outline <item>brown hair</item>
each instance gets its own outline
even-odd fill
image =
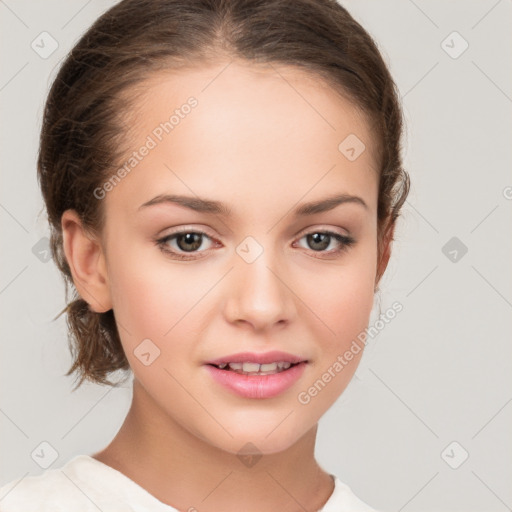
[[[135,87],[155,71],[196,65],[224,58],[245,60],[250,63],[272,63],[298,67],[325,81],[362,111],[371,124],[377,145],[380,179],[378,205],[378,224],[379,254],[383,235],[398,217],[409,190],[409,178],[401,159],[402,113],[396,86],[373,39],[336,0],[123,0],[104,13],[87,31],[69,53],[53,83],[45,105],[37,166],[39,180],[50,223],[52,255],[66,283],[66,307],[70,346],[74,361],[66,376],[76,371],[80,373],[79,387],[85,379],[101,384],[116,385],[105,377],[113,371],[130,369],[120,341],[113,310],[103,313],[94,313],[76,291],[63,249],[61,217],[66,209],[75,209],[85,228],[92,233],[100,233],[104,224],[102,203],[92,192],[107,179],[122,160],[128,131],[125,116],[133,107]],[[72,301],[68,303],[68,284],[74,289]]]

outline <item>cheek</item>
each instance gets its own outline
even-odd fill
[[[356,370],[364,352],[364,344],[360,337],[367,327],[374,301],[374,276],[375,265],[372,258],[362,258],[352,260],[321,281],[325,284],[322,290],[316,290],[311,308],[322,319],[321,323],[316,322],[314,335],[317,343],[314,362],[310,376],[305,382],[297,397],[301,414],[316,422],[346,389]]]
[[[109,251],[110,257],[109,280],[116,317],[131,325],[137,323],[138,327],[156,325],[163,311],[172,315],[179,303],[179,296],[183,294],[184,289],[180,280],[180,273],[169,271],[169,267],[166,268],[164,256],[154,244],[143,239],[137,241],[134,234],[118,229]],[[171,316],[168,321],[172,320]]]
[[[161,349],[161,362],[167,357],[166,348],[174,338],[186,338],[191,324],[197,324],[203,303],[201,300],[218,280],[218,274],[206,268],[200,269],[187,265],[178,265],[167,260],[156,247],[152,249],[133,250],[131,254],[121,251],[117,254],[118,262],[109,273],[112,297],[116,318],[121,325],[127,329],[119,331],[126,351],[133,350],[144,339],[149,338]],[[173,352],[187,346],[185,344],[173,345]]]
[[[334,332],[340,342],[364,329],[367,325],[374,301],[374,295],[376,264],[376,256],[372,256],[376,250],[376,245],[369,244],[363,248],[347,257],[344,264],[331,269],[322,276],[318,276],[311,280],[308,286],[307,296],[312,298],[311,308]]]
[[[186,368],[176,362],[189,360],[194,349],[190,323],[196,319],[194,305],[199,299],[203,287],[189,281],[184,273],[170,270],[160,263],[160,267],[152,264],[131,273],[129,265],[124,265],[116,270],[114,286],[115,291],[113,301],[117,323],[127,328],[120,328],[120,337],[124,351],[135,376],[152,396],[162,400],[161,406],[165,407],[164,396],[180,397],[180,386],[164,370],[170,371],[181,383],[186,380]],[[183,409],[188,406],[184,396]]]

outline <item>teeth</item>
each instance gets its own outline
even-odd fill
[[[244,372],[259,372],[260,370],[260,364],[256,363],[248,363],[244,362],[242,368]]]
[[[219,369],[224,369],[228,366],[232,370],[242,374],[253,374],[260,375],[273,374],[290,368],[291,364],[290,362],[276,362],[264,364],[261,364],[249,362],[245,362],[241,363],[223,363],[218,365]]]

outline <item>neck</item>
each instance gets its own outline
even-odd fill
[[[92,457],[120,471],[160,501],[180,510],[198,510],[202,512],[233,511],[257,512],[279,510],[298,511],[319,510],[333,493],[334,483],[330,475],[321,469],[313,456],[317,430],[317,424],[294,444],[282,452],[262,455],[253,459],[224,451],[185,429],[177,422],[164,413],[149,397],[138,381],[134,379],[132,404],[129,412],[121,428],[109,446]]]

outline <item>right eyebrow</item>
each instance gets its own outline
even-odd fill
[[[138,210],[154,205],[167,203],[170,204],[177,204],[201,213],[207,213],[227,217],[231,215],[231,209],[224,204],[218,201],[187,196],[179,195],[161,194],[146,202],[139,207]]]

